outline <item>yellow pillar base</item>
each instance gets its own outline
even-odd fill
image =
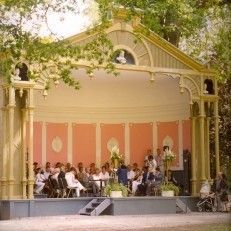
[[[7,199],[7,181],[6,177],[2,177],[1,180],[1,199]]]
[[[34,179],[30,179],[29,181],[28,179],[28,199],[33,199],[34,197]]]
[[[22,197],[23,199],[27,199],[27,192],[26,191],[27,181],[25,178],[22,182]]]
[[[196,196],[197,194],[197,183],[196,179],[192,179],[190,180],[191,182],[191,194],[192,196]]]
[[[12,199],[13,197],[13,189],[15,181],[14,179],[9,179],[8,182],[8,199]]]

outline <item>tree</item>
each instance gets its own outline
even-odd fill
[[[106,25],[102,24],[92,33],[97,32],[96,37],[89,42],[81,46],[72,44],[67,40],[59,39],[51,30],[49,38],[41,38],[38,33],[39,25],[42,22],[47,23],[47,15],[49,11],[61,13],[72,12],[78,13],[80,1],[76,0],[0,0],[0,7],[0,75],[6,77],[9,83],[17,65],[18,68],[24,61],[29,65],[29,70],[28,74],[30,79],[36,80],[42,76],[46,78],[46,84],[45,89],[49,88],[51,82],[60,79],[68,85],[72,86],[76,89],[79,89],[80,85],[71,75],[71,68],[78,68],[75,64],[81,60],[86,60],[90,63],[86,70],[90,75],[93,70],[104,63],[106,71],[115,73],[114,66],[111,60],[112,45],[105,35],[103,28]],[[103,23],[105,14],[104,8],[100,8],[99,14]],[[28,22],[31,22],[28,30]]]

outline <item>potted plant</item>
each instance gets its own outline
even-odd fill
[[[119,167],[119,163],[122,159],[122,156],[119,152],[119,148],[115,145],[111,150],[111,158],[110,156],[111,161],[114,166],[115,170],[116,169]]]
[[[175,195],[176,197],[179,193],[179,187],[175,185],[171,182],[165,182],[160,185],[161,195],[165,197],[171,197]]]
[[[106,196],[115,197],[127,197],[128,195],[128,189],[127,187],[123,185],[118,183],[119,182],[111,182],[113,183],[109,183],[104,189],[104,192]]]
[[[163,160],[165,168],[166,176],[166,178],[167,182],[169,178],[168,173],[168,172],[170,169],[172,162],[176,157],[174,153],[172,152],[173,151],[168,148],[170,147],[165,147],[163,158]]]

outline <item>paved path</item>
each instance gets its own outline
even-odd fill
[[[219,224],[226,223],[230,222],[231,214],[219,213],[192,213],[188,214],[169,214],[163,215],[121,216],[106,216],[92,217],[76,215],[64,216],[43,217],[25,218],[7,221],[0,221],[0,231],[41,231],[45,230],[66,231],[115,231],[120,230],[125,231],[155,230],[161,228],[184,226],[198,225],[205,224]]]

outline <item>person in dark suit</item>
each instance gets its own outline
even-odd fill
[[[128,171],[126,166],[122,161],[121,165],[117,171],[118,178],[118,182],[126,186],[128,185],[127,173]]]

